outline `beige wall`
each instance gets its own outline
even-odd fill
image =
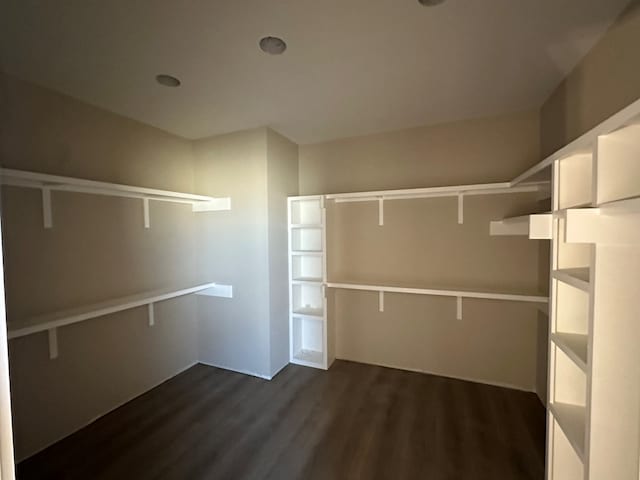
[[[199,220],[199,277],[203,280],[211,278],[218,282],[232,284],[234,288],[234,301],[205,297],[199,298],[199,359],[208,364],[269,378],[288,363],[288,308],[286,228],[287,224],[286,197],[297,193],[297,146],[269,129],[261,128],[201,140],[194,142],[196,185],[197,193],[232,196],[232,211],[212,218]]]
[[[260,376],[269,376],[269,307],[267,217],[267,194],[266,129],[261,128],[201,140],[194,142],[196,181],[196,193],[230,196],[232,200],[232,210],[210,219],[199,218],[198,243],[199,258],[198,271],[199,279],[215,278],[217,282],[232,284],[234,289],[234,300],[209,297],[198,298],[198,312],[200,325],[199,342],[200,359],[205,363]]]
[[[188,206],[151,201],[151,230],[143,229],[142,205],[139,200],[56,192],[52,194],[54,229],[43,229],[40,192],[3,186],[2,193],[2,212],[8,315],[11,323],[33,315],[144,291],[192,283],[195,279],[195,220]],[[59,329],[59,359],[49,360],[46,333],[10,340],[10,358],[17,459],[29,455],[193,364],[197,359],[195,299],[188,297],[157,304],[155,327],[149,328],[144,307]],[[85,178],[191,192],[193,188],[192,152],[190,142],[7,76],[1,76],[2,113],[0,151],[2,166]]]
[[[289,363],[289,313],[288,254],[287,197],[298,195],[298,146],[272,130],[267,129],[267,166],[268,208],[269,278],[270,306],[270,376],[274,375]]]
[[[640,42],[640,4],[637,0],[632,2],[618,20],[564,81],[558,87],[541,108],[541,139],[543,156],[547,156],[587,131],[640,97],[640,63],[638,49]]]
[[[455,199],[426,199],[385,202],[385,227],[377,226],[377,206],[372,203],[328,204],[328,273],[330,280],[399,285],[483,288],[509,292],[539,292],[547,286],[539,279],[540,247],[538,243],[521,238],[489,237],[489,221],[529,210],[536,205],[535,194],[516,194],[505,196],[479,196],[465,198],[464,225],[457,225],[457,204]],[[462,321],[456,321],[455,299],[388,294],[385,298],[385,313],[378,312],[377,295],[367,292],[335,291],[331,300],[333,318],[336,322],[336,353],[338,358],[374,363],[535,390],[537,377],[538,312],[531,304],[473,300],[464,300]],[[300,191],[305,194],[507,181],[539,159],[537,112],[523,112],[508,116],[407,130],[300,147]]]

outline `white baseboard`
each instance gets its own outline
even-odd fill
[[[261,374],[245,370],[232,368],[227,366],[215,364],[210,362],[206,362],[201,360],[196,362],[207,366],[213,367],[238,373],[256,377],[266,380],[271,380],[276,375],[270,376]]]
[[[522,391],[529,393],[537,393],[535,387],[524,387],[503,382],[488,381],[486,380],[451,375],[425,370],[387,364],[362,361],[336,357],[337,359],[356,363],[360,363],[378,366],[388,368],[413,372],[420,373],[447,378],[488,385]]]

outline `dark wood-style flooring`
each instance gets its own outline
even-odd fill
[[[19,479],[215,479],[332,480],[337,479],[520,480],[544,478],[545,411],[535,395],[502,388],[338,360],[328,372],[289,365],[271,382],[203,365],[193,367],[18,465]]]

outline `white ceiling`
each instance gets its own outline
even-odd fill
[[[450,0],[438,7],[424,8],[415,0],[95,0],[3,0],[0,16],[2,70],[104,108],[188,138],[196,138],[267,125],[299,143],[311,143],[330,139],[508,112],[539,106],[619,14],[629,0]],[[283,37],[289,45],[283,56],[269,56],[258,50],[257,41],[266,34]],[[182,80],[182,87],[172,90],[155,84],[154,78],[157,73],[173,74]]]

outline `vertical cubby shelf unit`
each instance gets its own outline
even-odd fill
[[[551,480],[604,479],[634,480],[639,479],[640,429],[640,102],[639,100],[539,164],[532,172],[550,168],[552,178],[552,196],[551,303],[550,316],[547,478]]]
[[[323,369],[327,369],[332,362],[328,352],[327,313],[325,292],[326,272],[325,219],[324,198],[320,196],[306,196],[304,197],[289,197],[288,202],[289,268],[290,336],[290,359],[291,363]]]

